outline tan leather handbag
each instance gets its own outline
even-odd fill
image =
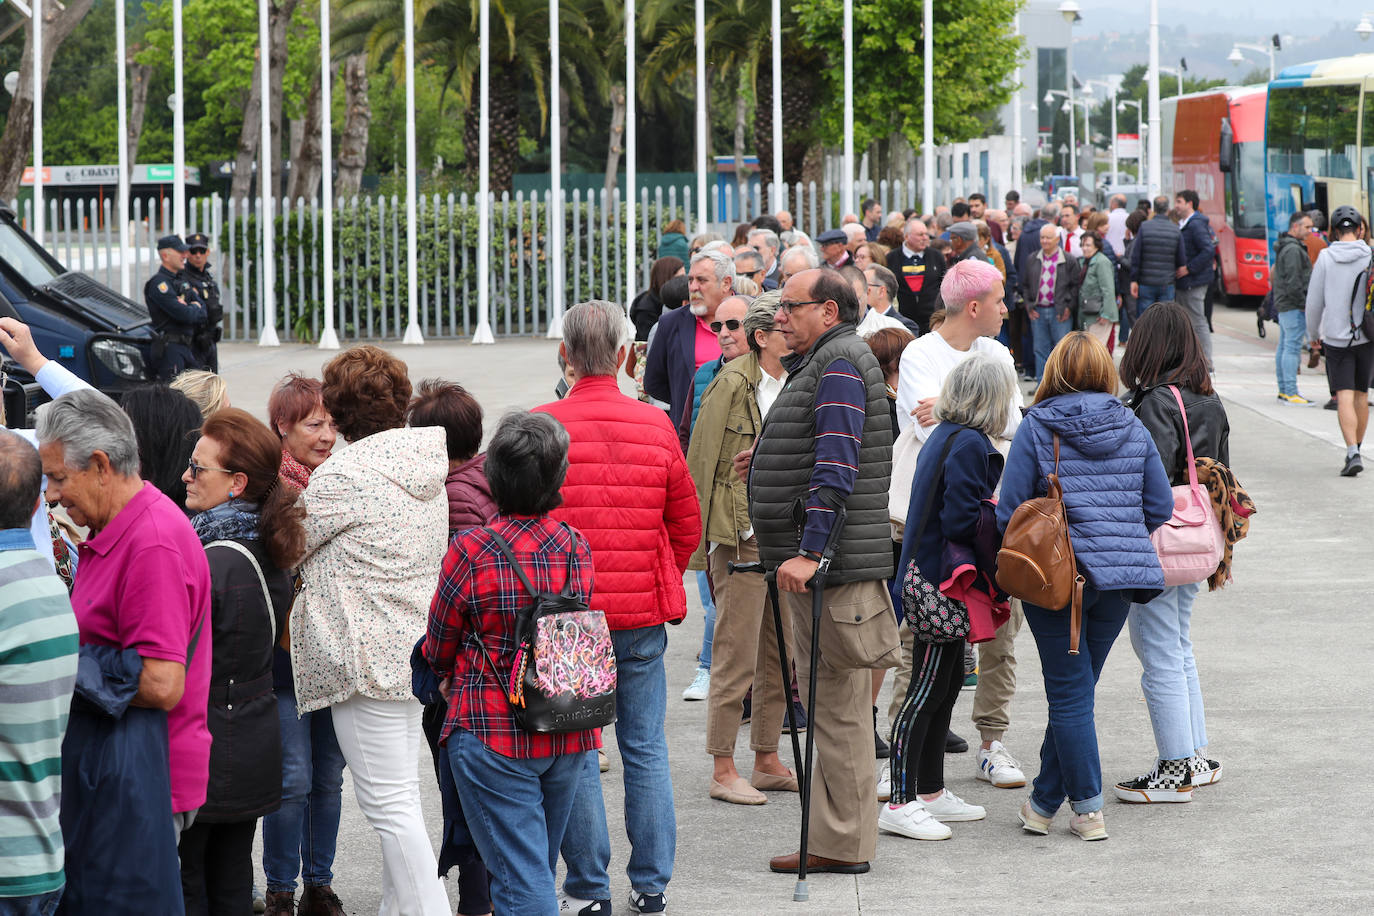
[[[1079,654],[1084,578],[1078,571],[1070,538],[1067,516],[1058,475],[1060,444],[1058,433],[1053,435],[1055,469],[1047,477],[1047,496],[1027,500],[1015,509],[1006,527],[998,554],[996,579],[999,587],[1011,595],[1046,609],[1070,609],[1069,655]]]

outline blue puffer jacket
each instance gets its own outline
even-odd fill
[[[1148,534],[1171,517],[1173,506],[1171,487],[1152,437],[1132,412],[1116,398],[1101,392],[1065,394],[1048,399],[1028,411],[1013,441],[1003,476],[997,515],[998,527],[1004,530],[1013,511],[1024,501],[1047,493],[1047,474],[1054,469],[1053,434],[1057,432],[1061,440],[1059,475],[1068,515],[1072,543],[1080,569],[1090,586],[1099,590],[1158,590],[1164,587],[1163,574]]]

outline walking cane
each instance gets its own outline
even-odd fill
[[[774,571],[766,571],[762,563],[758,561],[739,563],[732,562],[727,564],[728,568],[727,574],[744,573],[761,573],[765,575],[769,599],[772,609],[778,646],[778,652],[783,688],[787,703],[790,709],[791,697],[790,689],[791,669],[787,655],[777,584]],[[804,777],[801,750],[796,723],[792,722],[794,726],[790,729],[794,764],[796,768],[799,786]]]

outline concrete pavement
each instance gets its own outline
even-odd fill
[[[949,789],[989,810],[985,821],[954,825],[953,840],[934,844],[881,835],[871,874],[857,877],[811,876],[809,904],[792,903],[794,877],[769,874],[767,858],[797,848],[798,799],[773,793],[762,808],[735,807],[707,798],[711,763],[704,750],[705,705],[679,699],[693,672],[703,623],[694,583],[687,589],[692,613],[669,637],[667,735],[673,771],[678,829],[676,873],[667,893],[671,912],[682,914],[884,914],[986,910],[1148,913],[1197,910],[1219,913],[1371,911],[1374,904],[1368,857],[1374,784],[1363,771],[1374,755],[1370,726],[1373,584],[1368,536],[1374,511],[1374,471],[1353,480],[1337,476],[1343,456],[1333,412],[1284,405],[1274,399],[1273,342],[1256,339],[1253,313],[1217,309],[1217,382],[1230,414],[1232,467],[1259,507],[1249,538],[1236,549],[1235,582],[1223,591],[1199,596],[1192,629],[1208,712],[1211,754],[1224,762],[1226,778],[1185,805],[1129,807],[1109,798],[1105,812],[1111,841],[1086,845],[1069,834],[1062,811],[1049,837],[1026,836],[1015,819],[1026,790],[1000,790],[975,780],[973,752],[946,757]],[[467,385],[487,409],[489,430],[504,409],[548,401],[558,377],[555,342],[519,339],[481,348],[459,343],[394,349],[410,363],[413,379],[442,375]],[[1123,633],[1104,672],[1097,699],[1104,784],[1137,775],[1153,763],[1154,745],[1139,685],[1139,666]],[[380,853],[346,783],[334,885],[351,913],[376,913],[380,897]],[[328,355],[307,347],[266,350],[236,344],[220,350],[232,402],[261,414],[272,382],[290,367],[316,374]],[[1034,641],[1025,629],[1018,640],[1019,684],[1006,743],[1033,778],[1047,713]],[[620,769],[613,740],[607,743],[613,766],[603,781],[613,844],[612,881],[616,912],[628,912]],[[440,812],[426,750],[418,764],[432,833],[437,842]],[[964,692],[955,711],[955,730],[971,738],[971,691]],[[1325,378],[1303,372],[1299,387],[1309,398],[1325,400]],[[751,760],[743,731],[736,760],[747,775]]]

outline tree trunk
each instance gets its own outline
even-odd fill
[[[128,135],[128,164],[131,178],[136,164],[146,110],[150,82],[154,71],[153,66],[135,63],[131,53],[129,63],[129,83],[130,87],[129,112],[127,125]]]
[[[748,194],[747,174],[744,165],[744,149],[747,107],[745,92],[747,87],[745,71],[741,70],[738,81],[736,97],[733,143],[733,154],[736,170],[737,196],[739,204],[738,213],[740,221],[746,221]]]
[[[286,31],[298,0],[283,0],[283,5],[271,4],[269,11],[269,102],[272,140],[275,151],[269,151],[268,159],[273,175],[267,179],[275,197],[280,194],[281,158],[281,90],[286,54]],[[261,138],[261,49],[256,49],[256,58],[245,104],[243,125],[238,143],[230,194],[230,199],[241,199],[248,196],[252,187],[254,161],[258,158],[258,149]]]
[[[0,200],[10,201],[17,196],[25,165],[30,161],[34,120],[33,51],[33,30],[30,25],[26,32],[18,70],[19,77],[3,132],[0,136]],[[71,0],[64,8],[55,0],[34,0],[35,5],[42,4],[43,58],[41,62],[41,80],[45,89],[56,51],[91,9],[94,0]]]
[[[299,198],[309,201],[316,196],[322,171],[321,131],[323,120],[321,101],[322,91],[321,78],[317,77],[307,98],[304,118],[301,123],[301,133],[298,145],[293,149],[291,178],[287,196],[293,201]],[[335,68],[331,63],[330,72],[322,77],[332,80]]]
[[[244,115],[240,136],[238,141],[229,197],[231,201],[243,200],[250,195],[254,174],[254,165],[261,136],[260,118],[261,114],[261,88],[260,75],[261,55],[259,51],[254,65],[246,99],[243,106]]]
[[[271,190],[274,197],[279,199],[284,191],[282,149],[288,149],[283,131],[283,87],[287,53],[287,34],[298,0],[281,0],[271,5],[269,15],[269,38],[270,48],[269,87],[270,137],[273,148],[269,152],[268,160],[271,168]]]
[[[489,127],[490,158],[489,188],[495,194],[511,190],[513,177],[519,154],[519,100],[517,95],[519,74],[516,65],[504,62],[496,64],[491,84]],[[465,160],[464,173],[475,189],[480,179],[480,84],[478,74],[474,74],[470,96],[471,102],[465,116],[464,137]],[[623,95],[622,91],[622,115],[623,119]]]
[[[611,87],[612,116],[608,144],[604,186],[608,195],[613,194],[617,184],[617,176],[620,158],[624,150],[623,141],[626,111],[626,90],[624,85],[616,83]]]
[[[356,195],[359,191],[366,160],[371,112],[370,108],[368,78],[365,53],[347,57],[343,64],[346,107],[345,123],[341,134],[338,156],[338,171],[334,194],[339,198]]]

